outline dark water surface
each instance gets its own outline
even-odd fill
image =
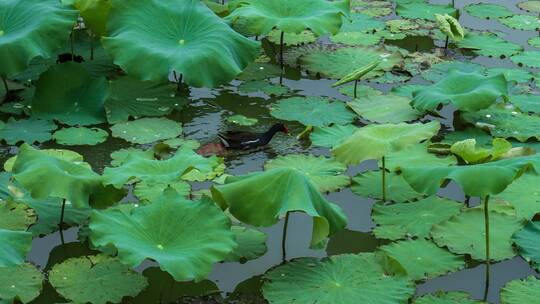
[[[269,106],[277,100],[258,94],[239,94],[234,86],[217,90],[192,89],[191,94],[193,101],[183,110],[168,117],[183,123],[186,136],[204,143],[214,140],[218,131],[225,128],[224,119],[231,114],[241,114],[259,119],[259,123],[256,128],[265,129],[275,121],[269,114]],[[311,256],[320,257],[348,252],[359,252],[372,251],[381,243],[369,233],[373,226],[370,215],[374,200],[363,198],[353,194],[348,188],[328,195],[329,200],[341,206],[345,211],[349,220],[347,230],[332,237],[326,250],[308,250],[311,234],[312,219],[304,214],[292,214],[289,222],[287,254],[288,258]],[[281,262],[282,222],[272,227],[259,229],[268,235],[268,252],[260,258],[243,264],[235,263],[216,264],[208,279],[216,283],[222,292],[233,292],[240,283],[254,283],[251,287],[241,289],[257,294],[257,277]],[[261,170],[265,161],[280,154],[307,152],[320,155],[329,155],[328,149],[306,148],[307,144],[298,141],[293,137],[278,135],[266,149],[251,153],[227,157],[228,174],[240,174]],[[476,299],[482,299],[484,287],[484,264],[470,263],[467,269],[421,283],[416,287],[418,295],[440,290],[460,290],[468,292]],[[492,303],[498,303],[499,289],[510,280],[523,278],[535,273],[523,259],[518,257],[492,265],[492,282],[488,300]],[[329,86],[335,81],[324,79],[310,79],[305,76],[299,80],[284,79],[284,84],[301,95],[328,96],[343,100],[350,99]],[[98,171],[109,165],[111,152],[129,146],[126,142],[112,138],[105,143],[90,147],[77,147],[73,149],[82,154],[89,163]],[[476,29],[488,29],[507,33],[510,41],[523,45],[526,50],[533,49],[526,41],[536,33],[511,30],[493,20],[483,20],[472,17],[463,12],[460,21],[464,26]],[[50,252],[61,244],[60,235],[56,233],[43,238],[35,239],[28,259],[42,268],[46,267]],[[510,67],[515,65],[507,59],[477,57],[473,61],[492,67]],[[446,188],[441,190],[440,194],[450,198],[463,201],[463,193],[455,184],[451,184]],[[367,162],[348,171],[350,175],[376,168],[376,162]],[[516,7],[517,0],[482,1],[501,4],[518,13],[525,13]],[[77,242],[77,228],[72,228],[64,232],[65,243]],[[4,147],[0,151],[0,160],[7,158],[16,150]],[[446,118],[443,122],[451,127],[452,110],[442,111]],[[57,247],[56,253],[63,251],[69,255],[78,253],[69,252],[73,246]],[[468,4],[481,1],[471,1],[456,0],[456,6],[460,8]],[[298,124],[291,124],[293,134],[298,134],[304,127]],[[391,85],[371,85],[386,92],[391,89]],[[44,296],[37,299],[34,303],[52,303]],[[194,185],[194,190],[208,186],[208,184]],[[153,263],[146,263],[139,268],[141,271]],[[441,0],[432,3],[449,3]],[[49,294],[54,295],[54,291],[48,290]],[[43,148],[52,147],[44,144]]]

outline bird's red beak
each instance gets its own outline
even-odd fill
[[[283,127],[283,131],[285,134],[289,134],[290,133],[288,128],[285,126]]]

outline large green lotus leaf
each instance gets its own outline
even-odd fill
[[[509,102],[518,107],[521,111],[526,112],[536,113],[540,113],[540,95],[528,94],[521,94],[519,95],[510,95],[509,98]]]
[[[300,258],[280,266],[265,274],[265,282],[262,288],[264,297],[271,304],[303,303],[308,304],[331,304],[338,303],[342,304],[365,303],[377,304],[398,303],[407,303],[409,297],[413,296],[414,290],[410,282],[404,276],[388,276],[373,253],[363,253],[358,255],[348,254],[338,255],[320,260],[313,258]]]
[[[151,183],[162,183],[175,182],[179,181],[184,174],[190,170],[197,169],[203,172],[207,172],[212,171],[213,167],[216,163],[212,158],[206,158],[189,149],[179,149],[173,157],[165,160],[157,160],[149,159],[138,154],[131,154],[119,167],[108,167],[104,169],[103,182],[108,185],[113,185],[117,188],[121,188],[124,184],[134,181],[143,181]]]
[[[45,152],[35,149],[25,143],[20,148],[17,159],[13,168],[13,174],[17,182],[18,182],[31,193],[33,198],[38,199],[44,199],[50,196],[62,198],[68,200],[76,207],[88,207],[91,196],[108,193],[112,190],[102,185],[102,177],[87,167],[51,156]]]
[[[108,134],[106,131],[98,128],[73,127],[71,128],[64,128],[57,131],[53,134],[53,137],[56,142],[63,145],[94,145],[105,142],[107,140]]]
[[[520,66],[524,66],[534,68],[540,68],[540,51],[524,51],[524,52],[513,56],[510,58],[512,61]]]
[[[365,66],[375,61],[380,60],[379,66],[364,76],[364,79],[367,79],[383,75],[384,71],[390,70],[395,66],[400,64],[402,60],[402,56],[397,52],[390,52],[383,48],[355,47],[347,47],[335,49],[321,48],[313,50],[299,59],[301,65],[311,72],[316,73],[329,78],[340,79],[353,72],[359,68]]]
[[[447,220],[460,212],[462,205],[454,201],[436,196],[431,196],[415,202],[406,202],[388,205],[378,203],[373,206],[372,216],[373,222],[377,225],[373,230],[374,235],[379,238],[394,240],[409,237],[427,238],[433,226]]]
[[[393,95],[379,95],[375,96],[368,96],[359,98],[347,103],[352,110],[364,118],[370,121],[380,123],[396,123],[415,120],[422,114],[418,110],[414,109],[410,106],[410,98]]]
[[[469,294],[462,292],[458,291],[444,292],[439,291],[433,294],[427,294],[414,300],[413,304],[457,304],[455,303],[464,304],[479,304],[486,303],[480,301],[472,300]]]
[[[206,6],[197,0],[173,1],[169,0],[165,3],[159,0],[134,1],[113,1],[111,13],[107,26],[109,36],[102,38],[104,46],[114,57],[114,62],[125,70],[128,74],[143,80],[165,81],[172,70],[183,77],[183,81],[190,86],[201,87],[214,87],[230,81],[255,58],[259,49],[258,43],[250,40],[235,32]],[[150,20],[143,23],[139,20]]]
[[[462,40],[457,43],[460,48],[469,49],[473,50],[474,53],[479,55],[493,57],[508,57],[524,50],[519,44],[509,42],[492,33],[486,32],[482,33],[468,32]]]
[[[76,152],[70,150],[58,149],[43,149],[41,151],[52,157],[54,157],[80,165],[86,167],[90,169],[92,167],[87,163],[83,161],[83,156]],[[12,172],[13,165],[14,165],[17,159],[17,154],[7,160],[4,164],[4,170],[7,172]]]
[[[540,191],[536,191],[537,185],[540,185],[540,177],[534,174],[525,174],[511,184],[502,192],[493,197],[495,199],[499,199],[510,203],[514,207],[517,217],[529,220],[533,218],[535,214],[540,213]]]
[[[382,199],[383,195],[382,194],[381,171],[369,171],[353,178],[353,183],[351,190],[356,194],[364,197],[368,197],[376,199]],[[423,196],[424,194],[414,191],[400,175],[392,174],[387,174],[386,179],[387,201],[402,202]]]
[[[403,176],[407,181],[415,190],[430,194],[435,194],[438,190],[444,180],[452,180],[458,183],[466,194],[470,196],[483,197],[500,193],[508,187],[514,180],[520,176],[522,172],[530,168],[538,174],[540,167],[540,154],[536,154],[531,156],[526,156],[500,160],[481,164],[462,166],[431,166],[415,165],[411,166],[405,165],[400,168]]]
[[[417,239],[415,240],[407,240],[401,241],[380,247],[378,250],[382,259],[382,262],[386,269],[392,273],[400,274],[404,270],[407,277],[413,281],[430,279],[451,272],[456,271],[465,267],[464,257],[455,255],[439,247],[432,242],[424,239]]]
[[[321,192],[329,192],[339,190],[339,189],[349,185],[350,181],[349,177],[342,174],[347,170],[346,166],[332,159],[321,156],[317,157],[312,155],[292,154],[293,155],[280,156],[267,162],[264,169],[269,170],[277,168],[290,168],[295,169],[308,176],[312,182],[316,185]]]
[[[18,303],[19,301],[23,303],[28,303],[37,297],[38,297],[42,289],[44,277],[41,271],[40,271],[34,266],[30,264],[21,264],[23,265],[16,266],[0,267],[0,287],[0,303]]]
[[[509,17],[501,18],[498,20],[504,25],[514,29],[523,30],[535,30],[540,28],[540,19],[536,16],[516,14]]]
[[[141,118],[141,119],[119,123],[111,127],[112,135],[114,137],[121,138],[131,143],[146,144],[161,140],[174,138],[178,136],[182,133],[182,124],[166,118]]]
[[[59,294],[75,303],[91,303],[96,304],[121,303],[123,296],[135,296],[147,286],[147,281],[144,276],[131,270],[116,259],[105,255],[99,255],[95,256],[85,256],[77,258],[70,258],[59,264],[54,265],[47,276],[51,284]],[[99,288],[87,288],[93,285],[99,286]]]
[[[120,166],[125,163],[133,156],[149,160],[155,160],[153,149],[144,150],[131,147],[128,148],[117,150],[111,153],[110,158],[111,156],[111,165],[115,167]]]
[[[5,229],[0,228],[0,269],[3,267],[10,266],[19,265],[23,263],[28,252],[30,251],[32,243],[32,235],[30,232],[22,231],[17,231]]]
[[[212,187],[213,198],[222,206],[228,206],[231,214],[244,223],[256,226],[271,226],[278,222],[280,217],[289,212],[295,211],[304,212],[313,217],[313,226],[311,243],[312,247],[319,245],[325,238],[344,228],[346,224],[346,217],[342,210],[336,205],[327,201],[321,194],[315,184],[311,181],[310,177],[294,169],[288,168],[278,168],[261,172],[256,172],[241,176],[227,178],[225,184]]]
[[[486,71],[486,76],[493,76],[503,73],[507,81],[512,82],[523,83],[527,83],[535,78],[533,74],[529,71],[524,69],[516,68],[491,68]]]
[[[485,261],[484,209],[478,207],[465,210],[446,221],[434,226],[431,232],[434,241],[441,247],[446,246],[451,251],[457,254],[469,254],[473,259]],[[512,235],[523,226],[523,221],[514,216],[498,212],[492,208],[489,212],[490,221],[493,223],[490,227],[490,258],[495,261],[499,261],[513,257],[515,254],[512,245]]]
[[[234,23],[238,19],[244,19],[249,30],[258,35],[265,35],[275,28],[277,28],[287,33],[293,33],[298,34],[307,29],[319,36],[327,33],[336,34],[339,30],[342,24],[342,17],[349,12],[349,0],[345,0],[332,2],[324,0],[298,0],[294,1],[282,0],[249,0],[251,1],[241,2],[240,7],[233,11],[226,19]]]
[[[266,241],[267,241],[267,237],[265,233],[257,230],[241,226],[235,226],[230,227],[235,236],[235,240],[238,245],[235,250],[230,253],[224,260],[226,262],[237,262],[244,263],[250,260],[253,260],[258,258],[265,254],[267,250]]]
[[[112,2],[111,0],[69,0],[73,2],[72,5],[79,10],[80,14],[84,21],[85,26],[91,29],[94,34],[98,36],[102,36],[106,34],[106,24],[110,13]]]
[[[462,115],[463,120],[476,126],[482,128],[487,128],[493,137],[514,138],[522,142],[526,141],[530,138],[535,138],[540,141],[540,118],[535,115],[529,115],[515,111],[515,110],[503,108],[492,108],[494,107],[482,110],[476,112],[464,113]]]
[[[0,139],[5,140],[7,144],[14,145],[20,142],[25,142],[31,144],[36,143],[42,143],[52,139],[51,132],[56,129],[56,125],[51,121],[41,120],[33,118],[17,120],[12,117],[10,117],[4,127],[0,129]]]
[[[428,152],[428,147],[426,143],[422,143],[409,146],[402,150],[390,153],[385,156],[385,164],[387,169],[391,171],[397,171],[399,167],[405,164],[410,165],[453,165],[457,163],[456,157],[452,155],[444,158]],[[382,162],[379,160],[379,166],[382,166]]]
[[[355,116],[352,112],[347,109],[345,103],[339,102],[330,102],[328,99],[320,97],[293,97],[287,99],[281,100],[276,104],[272,106],[271,113],[272,116],[279,119],[291,121],[298,121],[307,126],[314,126],[321,127],[333,124],[343,125],[352,122]]]
[[[206,200],[195,202],[185,200],[172,191],[166,191],[164,196],[151,204],[135,208],[129,214],[117,209],[111,209],[103,211],[97,211],[92,215],[89,226],[91,231],[90,239],[95,246],[104,246],[111,243],[116,247],[120,261],[132,267],[138,267],[147,257],[159,263],[161,269],[168,272],[178,281],[190,279],[200,280],[206,277],[211,270],[213,263],[224,260],[236,246],[233,233],[230,228],[230,221],[227,217],[212,201]]]
[[[134,195],[138,198],[143,201],[153,201],[160,197],[167,188],[171,188],[175,190],[180,196],[184,197],[188,197],[191,191],[191,185],[184,181],[164,182],[149,182],[143,181],[138,183],[137,183],[134,189]]]
[[[524,228],[516,233],[513,237],[513,239],[517,246],[519,254],[523,257],[528,261],[532,263],[537,270],[540,269],[540,222],[529,222]]]
[[[13,0],[11,1],[1,1],[0,6],[0,60],[2,64],[0,67],[0,75],[11,76],[21,72],[26,69],[30,62],[35,57],[50,57],[55,50],[60,48],[68,38],[77,18],[77,11],[61,4],[60,1],[52,0]]]
[[[483,163],[499,159],[501,158],[512,149],[512,144],[504,139],[498,138],[493,139],[492,143],[492,147],[488,149],[481,147],[477,147],[476,143],[476,139],[472,138],[457,142],[452,144],[450,148],[450,152],[454,154],[464,161],[467,164],[474,164]]]
[[[430,69],[422,72],[421,76],[425,79],[429,81],[437,82],[442,80],[447,77],[450,71],[455,70],[466,73],[483,73],[487,69],[483,66],[475,63],[470,62],[456,61],[444,61],[439,63],[432,65]]]
[[[451,103],[458,109],[466,111],[475,111],[489,107],[500,97],[508,94],[507,87],[507,82],[503,74],[495,75],[497,76],[487,77],[478,73],[466,73],[458,71],[452,71],[444,79],[432,85],[416,91],[413,94],[412,104],[416,109],[433,111],[444,105]]]
[[[90,125],[102,123],[106,121],[105,116],[104,103],[107,93],[108,85],[105,78],[92,78],[87,70],[81,64],[70,62],[52,66],[46,72],[42,74],[36,84],[36,90],[31,105],[33,115],[38,118],[49,119],[55,119],[63,123],[70,125]]]
[[[496,4],[486,3],[476,3],[465,6],[464,9],[469,15],[480,18],[489,19],[494,19],[512,16],[514,13],[504,6]]]
[[[334,125],[327,127],[315,127],[314,130],[310,134],[310,139],[313,145],[318,146],[330,148],[340,143],[354,133],[358,128],[350,123],[346,125]]]
[[[185,98],[179,96],[176,91],[176,85],[172,84],[165,84],[148,81],[141,81],[131,77],[127,76],[110,82],[110,92],[105,102],[105,106],[108,123],[115,123],[127,121],[130,117],[153,116],[163,116],[169,114],[174,110],[180,110],[186,103]]]
[[[378,159],[392,152],[398,151],[432,137],[437,133],[440,127],[440,123],[436,121],[432,121],[426,124],[419,123],[411,124],[402,123],[396,124],[369,125],[361,128],[343,142],[332,149],[333,155],[340,161],[346,164],[357,164],[369,159]]]
[[[525,10],[529,12],[540,13],[540,1],[534,0],[530,0],[532,1],[524,1],[517,4],[517,6],[521,9]]]
[[[16,230],[26,231],[30,225],[33,225],[36,221],[37,217],[35,211],[27,205],[14,203],[9,201],[5,201],[0,198],[0,229]]]
[[[385,23],[368,15],[361,13],[350,13],[349,18],[345,18],[341,27],[340,32],[365,32],[383,30],[385,27]]]
[[[540,280],[534,276],[530,276],[523,280],[517,280],[511,281],[504,286],[501,290],[500,294],[501,304],[512,304],[533,303],[539,299],[540,295]]]
[[[425,19],[435,21],[435,14],[447,14],[456,17],[457,13],[456,9],[450,4],[446,5],[437,5],[431,4],[424,2],[412,2],[408,3],[399,3],[396,7],[396,14],[404,18],[413,19]]]

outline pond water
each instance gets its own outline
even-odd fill
[[[259,119],[256,130],[265,130],[276,121],[269,113],[269,107],[278,99],[261,94],[242,94],[236,89],[237,81],[220,89],[190,89],[191,102],[180,112],[175,112],[167,117],[182,123],[186,137],[203,143],[215,141],[218,132],[229,127],[224,119],[232,114],[240,114]],[[356,195],[348,188],[327,195],[328,199],[343,208],[348,218],[347,229],[331,237],[325,250],[309,250],[312,225],[312,219],[305,214],[293,213],[290,218],[286,250],[288,259],[307,256],[322,257],[343,253],[373,252],[377,246],[383,242],[374,238],[370,233],[374,225],[371,219],[371,210],[374,200]],[[258,287],[258,280],[267,270],[282,263],[281,241],[283,221],[269,228],[258,228],[267,234],[267,252],[264,256],[246,263],[223,263],[215,265],[208,279],[214,282],[223,295],[234,292],[240,296],[242,303],[264,303]],[[329,156],[329,149],[309,147],[309,143],[279,133],[267,147],[255,151],[232,153],[226,156],[227,173],[235,175],[261,170],[266,161],[279,155],[293,153],[306,153]],[[468,292],[476,299],[482,299],[484,290],[484,265],[470,260],[466,269],[418,284],[416,293],[420,295],[440,290],[450,291],[459,290]],[[61,239],[59,233],[35,239],[27,259],[42,268],[46,267],[50,254],[52,259],[63,260],[62,256],[77,256],[87,252],[77,245],[77,228],[71,228],[63,232],[65,245],[61,245]],[[296,94],[306,96],[326,96],[342,100],[351,100],[330,85],[336,81],[327,79],[315,79],[297,70],[289,69],[283,83]],[[493,264],[491,285],[488,299],[490,303],[499,303],[499,289],[509,281],[533,275],[540,277],[520,256]],[[131,145],[122,140],[109,137],[107,142],[94,146],[77,146],[72,149],[78,152],[99,172],[109,165],[111,152]],[[493,20],[484,20],[472,17],[463,11],[460,21],[463,26],[507,33],[510,41],[521,44],[527,50],[532,48],[526,42],[538,32],[512,30]],[[510,60],[478,56],[471,61],[491,67],[510,67],[515,66]],[[441,190],[440,195],[461,201],[465,198],[457,185],[452,184]],[[61,298],[48,285],[43,295],[31,303],[50,303]],[[349,168],[348,175],[353,176],[360,172],[376,169],[377,163],[373,161]],[[188,303],[214,303],[215,299],[203,296],[209,291],[202,288],[200,298],[193,294]],[[524,13],[516,7],[518,0],[482,1],[501,4],[518,13]],[[440,120],[451,130],[453,109],[447,107],[441,112],[445,118]],[[16,153],[17,149],[13,147],[3,147],[1,162]],[[365,83],[385,92],[389,91],[394,85]],[[291,122],[288,126],[295,135],[301,132],[304,126]],[[475,1],[456,0],[456,6],[460,8]],[[207,188],[210,183],[195,183],[194,190]],[[139,267],[138,272],[155,265],[148,261]],[[408,39],[405,43],[411,48],[421,40]],[[409,83],[425,83],[420,77],[416,77]],[[57,147],[53,144],[43,144],[41,148]],[[149,304],[160,299],[147,299]],[[447,3],[447,1],[430,1],[434,3]],[[280,81],[276,77],[273,82]],[[135,199],[131,195],[128,200]]]

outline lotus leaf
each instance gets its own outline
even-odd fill
[[[280,75],[280,69],[272,64],[266,63],[252,62],[243,70],[241,74],[238,75],[237,79],[245,81],[258,80],[263,80],[268,78],[275,77]]]
[[[441,157],[436,155],[428,152],[428,147],[426,143],[412,145],[399,151],[393,152],[385,156],[385,165],[388,170],[393,171],[397,171],[403,164],[412,165],[453,165],[457,163],[455,156]],[[378,165],[382,166],[381,161]]]
[[[380,95],[384,94],[382,92],[376,89],[375,89],[368,85],[363,85],[359,84],[355,87],[357,87],[357,96],[358,98],[363,97]],[[355,89],[354,88],[355,86],[356,85],[353,84],[349,85],[343,86],[339,88],[339,92],[342,94],[352,97],[354,96]]]
[[[527,94],[523,94],[521,95],[510,95],[509,97],[509,101],[514,105],[520,109],[521,111],[535,113],[540,113],[540,95]]]
[[[441,106],[451,103],[459,109],[467,111],[475,111],[486,108],[493,104],[499,97],[507,95],[507,82],[503,74],[487,77],[477,73],[465,73],[458,71],[451,71],[447,77],[437,83],[414,92],[413,95],[412,105],[417,109],[434,111]]]
[[[254,125],[258,123],[258,119],[254,118],[250,118],[243,115],[234,115],[227,118],[227,121],[231,123],[236,124],[243,126],[250,126]]]
[[[130,147],[131,148],[122,149],[112,152],[110,156],[112,160],[111,161],[111,165],[116,167],[120,166],[128,161],[132,156],[135,157],[142,158],[140,159],[154,160],[154,153],[152,149],[144,150],[139,149]]]
[[[107,115],[107,119],[109,123],[117,123],[127,121],[130,117],[153,116],[163,116],[169,114],[174,110],[180,110],[186,103],[185,98],[179,96],[176,90],[176,85],[170,84],[164,84],[148,81],[141,81],[128,76],[119,78],[110,82],[110,92],[105,103],[105,107]]]
[[[514,29],[523,30],[535,30],[540,28],[540,20],[537,16],[525,15],[516,14],[509,17],[501,18],[498,20],[504,25]]]
[[[265,164],[265,169],[269,170],[277,168],[290,168],[295,169],[309,177],[309,178],[317,187],[322,192],[329,192],[338,190],[349,185],[350,181],[349,177],[342,174],[347,170],[346,166],[332,159],[321,156],[317,157],[312,155],[292,154],[293,155],[281,156],[269,161]]]
[[[256,172],[241,176],[227,178],[225,185],[217,185],[212,188],[212,197],[222,206],[228,206],[231,214],[244,223],[256,226],[270,226],[278,222],[280,216],[284,216],[288,212],[297,211],[304,212],[313,217],[313,226],[311,244],[312,248],[319,245],[325,238],[344,228],[346,224],[346,216],[338,206],[327,201],[320,193],[316,185],[311,181],[310,177],[292,168],[278,168],[261,172]]]
[[[443,249],[438,247],[430,241],[423,239],[406,240],[383,246],[378,249],[383,262],[382,262],[390,272],[400,274],[404,270],[407,277],[412,280],[423,280],[433,278],[451,272],[456,271],[465,267],[465,263],[464,258],[453,254]]]
[[[407,303],[408,298],[413,295],[414,290],[408,280],[401,276],[387,276],[373,253],[363,253],[358,255],[346,254],[334,256],[321,260],[313,258],[301,258],[277,267],[264,275],[265,282],[262,288],[263,294],[270,304],[301,303],[314,303],[327,304],[339,302],[343,304],[364,303],[382,304],[387,303]]]
[[[351,10],[355,12],[360,12],[373,17],[380,17],[388,15],[393,12],[393,7],[392,2],[383,0],[374,1],[358,0],[351,0]]]
[[[452,145],[450,151],[465,161],[465,163],[470,164],[483,163],[501,158],[504,154],[510,151],[512,147],[511,143],[503,139],[499,138],[495,138],[493,141],[492,147],[491,149],[479,148],[476,145],[476,139],[469,139],[457,142]]]
[[[501,304],[511,304],[532,303],[537,300],[540,295],[540,280],[533,276],[530,276],[522,280],[517,280],[511,281],[504,286],[501,290],[500,294]]]
[[[381,41],[381,37],[368,32],[340,32],[335,35],[330,37],[330,40],[335,43],[339,43],[350,46],[370,46],[377,45]]]
[[[404,18],[413,19],[425,19],[435,21],[436,19],[435,14],[448,14],[456,18],[457,12],[451,4],[445,5],[437,5],[431,4],[424,2],[411,2],[409,3],[401,3],[397,4],[396,9],[396,13],[400,16]]]
[[[20,301],[23,303],[29,303],[39,295],[42,289],[44,276],[36,267],[30,264],[24,264],[16,266],[0,267],[0,287],[0,300],[4,303],[13,303]]]
[[[332,85],[332,87],[334,87],[342,85],[353,81],[357,81],[377,67],[378,67],[381,62],[380,60],[376,60],[372,62],[353,71],[349,74],[346,75],[337,82]]]
[[[91,231],[90,239],[95,246],[104,246],[112,243],[118,251],[118,257],[121,262],[131,267],[138,267],[145,259],[150,258],[159,263],[161,269],[168,272],[178,281],[189,279],[200,280],[207,276],[215,262],[222,261],[236,246],[233,233],[230,229],[230,221],[225,215],[212,201],[204,200],[194,202],[183,199],[174,192],[154,203],[133,209],[129,214],[117,209],[111,209],[103,211],[96,211],[91,217],[89,226]]]
[[[436,196],[431,196],[415,202],[406,202],[390,205],[386,205],[378,203],[374,205],[372,214],[373,222],[377,225],[373,230],[374,235],[378,238],[394,240],[409,237],[428,238],[431,230],[433,226],[443,222],[460,213],[462,206],[457,202]]]
[[[502,68],[491,68],[486,71],[487,76],[493,76],[503,73],[507,81],[512,82],[523,83],[527,83],[534,79],[534,75],[531,72],[524,69],[520,69],[518,68],[514,69]]]
[[[268,95],[273,96],[279,96],[288,93],[288,88],[282,85],[270,83],[265,81],[248,81],[250,82],[245,82],[238,86],[239,92],[245,93],[262,92]]]
[[[106,34],[106,23],[110,13],[112,1],[110,0],[70,0],[75,8],[79,11],[81,16],[84,20],[85,25],[93,31],[91,32],[98,36],[102,36]]]
[[[534,47],[539,48],[540,46],[540,37],[533,37],[529,39],[528,40],[528,44]]]
[[[101,129],[97,128],[75,127],[71,128],[64,128],[55,132],[53,135],[53,137],[57,143],[64,145],[94,145],[105,142],[107,140],[108,134],[107,132]]]
[[[197,87],[212,87],[231,81],[258,53],[258,44],[235,32],[206,6],[198,0],[178,1],[168,1],[166,6],[157,0],[146,0],[142,2],[122,1],[113,3],[107,27],[110,35],[102,39],[104,46],[114,57],[114,62],[123,68],[129,74],[142,80],[163,81],[173,71],[182,76],[186,84]],[[141,19],[153,21],[141,24]]]
[[[34,210],[28,206],[23,204],[19,204],[7,201],[0,200],[0,229],[19,230],[26,231],[30,225],[33,225],[36,221],[37,216]]]
[[[0,5],[0,23],[2,28],[0,30],[0,60],[3,64],[0,68],[0,75],[5,76],[12,76],[21,72],[26,69],[30,62],[35,57],[50,57],[55,50],[61,47],[63,43],[67,40],[75,22],[77,17],[77,11],[61,4],[60,1],[52,0],[19,0],[17,1],[3,1]]]
[[[343,142],[331,150],[336,159],[346,164],[357,164],[369,159],[379,159],[387,154],[401,150],[409,146],[430,138],[438,132],[440,125],[437,121],[432,121],[426,124],[421,123],[409,124],[402,123],[396,124],[370,125],[361,128]]]
[[[298,121],[307,126],[323,127],[332,124],[338,124],[342,125],[350,123],[354,118],[355,114],[348,110],[345,104],[341,102],[330,102],[328,99],[320,97],[294,97],[281,100],[271,108],[271,114],[272,116],[279,119],[291,121]]]
[[[376,199],[383,199],[383,194],[381,180],[381,172],[371,171],[370,172],[364,173],[353,178],[353,185],[350,189],[356,194],[364,197],[368,197]],[[423,196],[424,194],[414,191],[400,175],[388,174],[386,177],[386,191],[387,193],[386,200],[397,202],[403,202]]]
[[[435,18],[440,29],[442,33],[453,40],[457,42],[461,40],[466,36],[464,30],[459,23],[457,19],[447,14],[442,15],[440,14],[435,14]]]
[[[375,96],[368,96],[359,98],[347,103],[352,110],[365,119],[373,122],[382,123],[396,123],[415,120],[422,114],[410,106],[410,98],[393,95],[377,95]]]
[[[456,61],[444,61],[439,63],[432,65],[429,70],[425,71],[421,74],[423,78],[429,81],[438,82],[442,80],[448,76],[449,72],[453,70],[457,70],[463,73],[484,73],[485,67],[475,63],[470,62]]]
[[[486,3],[476,3],[465,6],[464,10],[470,15],[475,17],[488,19],[495,18],[495,19],[500,18],[508,17],[514,15],[514,13],[504,6],[496,4]]]
[[[167,188],[171,188],[175,190],[180,196],[184,197],[188,197],[191,191],[191,186],[187,182],[183,181],[165,182],[166,183],[156,182],[151,182],[143,181],[136,184],[134,191],[135,196],[137,196],[140,200],[145,201],[154,201],[159,198],[162,194]]]
[[[49,198],[42,200],[35,200],[28,196],[24,201],[37,213],[38,219],[36,223],[31,226],[28,230],[30,232],[35,236],[41,236],[49,234],[59,229],[58,225],[59,215],[61,214],[62,202],[60,198]],[[66,204],[64,211],[64,216],[63,221],[64,225],[75,226],[82,224],[85,220],[89,218],[92,208],[88,207],[82,208],[76,208],[71,204]]]
[[[525,1],[518,3],[518,7],[529,12],[540,13],[540,1],[536,1],[535,0],[531,1]]]
[[[89,303],[98,304],[117,303],[121,302],[124,296],[135,296],[147,286],[147,280],[142,275],[131,270],[116,259],[103,255],[85,256],[77,258],[71,258],[59,264],[54,265],[49,272],[48,277],[51,284],[61,296],[76,303]],[[96,284],[100,288],[88,288],[88,286]]]
[[[256,259],[260,257],[266,253],[267,249],[266,242],[267,238],[266,234],[255,229],[239,226],[232,226],[231,229],[235,235],[235,239],[238,245],[234,251],[229,254],[225,260],[227,262],[237,262],[244,263],[250,260]]]
[[[485,253],[484,212],[480,207],[468,209],[444,222],[434,226],[431,233],[434,240],[441,247],[446,246],[452,252],[459,254],[469,254],[473,259],[485,261]],[[495,261],[499,261],[513,257],[515,254],[512,245],[512,235],[522,227],[522,221],[514,216],[499,212],[493,209],[488,211],[489,217],[497,225],[491,225],[490,239],[491,259]]]
[[[517,246],[519,254],[524,257],[527,261],[531,262],[536,269],[540,269],[540,222],[529,222],[524,228],[516,233],[513,237],[513,239]]]
[[[182,133],[182,128],[181,124],[172,120],[165,118],[142,118],[140,119],[126,122],[118,123],[111,127],[112,135],[114,137],[121,138],[129,142],[141,144],[153,143],[153,142],[161,140],[174,138],[178,136]]]
[[[317,41],[317,37],[311,30],[305,30],[300,33],[284,33],[284,45],[290,46],[294,46],[299,45],[310,43]],[[267,39],[271,42],[276,44],[280,44],[280,39],[281,31],[278,29],[274,29],[268,34]]]
[[[412,98],[414,92],[421,89],[426,87],[427,85],[407,84],[408,85],[403,85],[396,87],[392,88],[390,92],[395,95],[400,96]]]
[[[32,243],[32,235],[30,232],[22,231],[17,231],[0,228],[0,271],[3,267],[19,265],[23,263],[28,252],[30,251]]]
[[[415,300],[413,304],[453,304],[457,303],[464,304],[481,304],[485,302],[476,301],[471,299],[469,294],[460,291],[442,292],[439,291],[433,294],[427,294]]]
[[[515,63],[521,66],[525,66],[533,68],[540,68],[540,51],[523,51],[525,52],[512,56],[510,59]]]
[[[105,122],[105,111],[103,106],[107,93],[107,82],[104,77],[98,78],[92,78],[88,71],[81,65],[77,63],[68,62],[63,64],[52,66],[44,73],[40,77],[36,84],[36,90],[31,105],[33,115],[38,118],[49,119],[55,119],[65,124],[72,125],[91,125]]]
[[[540,192],[535,190],[540,181],[540,177],[534,174],[525,174],[511,184],[505,190],[494,197],[495,200],[502,200],[510,203],[514,207],[517,217],[529,220],[533,218],[535,214],[540,213]]]
[[[345,125],[333,125],[329,127],[315,127],[314,130],[310,134],[310,139],[313,145],[325,147],[330,148],[340,143],[354,133],[358,128],[350,124]]]
[[[58,149],[43,149],[41,151],[52,157],[54,157],[83,166],[91,169],[90,165],[83,160],[83,156],[76,152],[70,150]],[[4,170],[7,172],[11,172],[14,165],[17,159],[17,154],[7,160],[4,164]]]
[[[5,140],[7,144],[14,145],[20,142],[25,142],[31,144],[38,142],[41,143],[48,141],[52,139],[51,132],[57,128],[54,122],[36,119],[34,118],[17,120],[11,116],[5,125],[0,130],[0,139]]]
[[[383,30],[385,26],[384,22],[383,22],[365,14],[361,13],[350,13],[349,18],[345,18],[341,27],[340,32],[363,32]]]
[[[475,54],[492,57],[509,57],[523,51],[523,48],[518,44],[512,43],[505,40],[494,34],[488,32],[480,33],[470,32],[465,35],[463,39],[458,42],[458,47],[465,49],[471,49]]]

